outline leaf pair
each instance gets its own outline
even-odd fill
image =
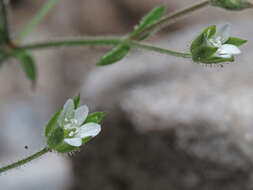
[[[142,34],[141,33],[146,29],[160,20],[163,16],[165,11],[165,7],[161,6],[158,6],[153,9],[143,18],[138,26],[136,26],[134,30],[129,36],[130,39],[134,39],[134,37],[138,36],[137,40],[140,41],[145,39],[150,36],[150,33],[146,33]],[[125,57],[130,51],[131,47],[127,41],[127,40],[128,39],[124,40],[109,52],[102,57],[98,62],[97,65],[101,66],[108,65],[115,63],[118,61],[119,61]]]

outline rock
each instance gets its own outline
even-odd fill
[[[167,189],[182,190],[196,189],[207,190],[213,189],[226,190],[235,190],[239,189],[248,190],[252,189],[253,137],[252,123],[253,105],[251,54],[252,43],[248,43],[242,50],[243,54],[237,58],[236,63],[231,63],[223,68],[217,67],[213,68],[201,66],[188,60],[145,52],[138,54],[133,53],[128,57],[115,65],[95,69],[87,75],[83,89],[83,102],[87,102],[95,110],[102,110],[107,112],[107,118],[103,124],[103,130],[100,136],[96,138],[81,151],[73,160],[75,177],[74,190],[80,190],[86,188],[91,190],[106,189],[150,190],[154,189],[163,190]],[[171,49],[179,50],[207,26],[202,24],[170,35],[170,39],[164,38],[155,43],[160,46]],[[246,18],[244,14],[241,18],[232,17],[228,20],[234,25],[233,35],[248,39],[252,39],[250,32],[252,28],[251,21],[248,17],[243,23],[239,19]],[[242,32],[241,28],[249,28]]]

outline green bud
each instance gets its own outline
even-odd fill
[[[238,11],[248,8],[253,8],[253,4],[249,2],[246,0],[210,0],[210,4],[214,6],[216,6],[229,10]]]

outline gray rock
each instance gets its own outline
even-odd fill
[[[243,54],[237,58],[236,63],[231,63],[223,68],[217,67],[204,67],[186,60],[162,55],[150,54],[146,52],[138,54],[133,54],[117,64],[108,67],[95,69],[86,77],[83,89],[83,101],[93,106],[93,109],[101,109],[107,112],[107,118],[104,123],[102,134],[89,145],[73,160],[76,184],[73,189],[77,190],[87,188],[92,190],[103,189],[120,189],[143,190],[156,189],[160,190],[167,189],[186,190],[193,189],[210,190],[208,189],[231,190],[241,189],[249,190],[252,186],[252,168],[253,154],[252,150],[253,138],[252,122],[253,104],[251,83],[253,83],[251,61],[251,55],[252,43],[248,43],[242,50]],[[206,26],[206,24],[193,27],[189,27],[183,31],[171,34],[169,39],[163,38],[155,44],[160,46],[179,50]],[[233,35],[248,39],[252,39],[250,31],[253,27],[249,18],[244,15],[241,23],[240,18],[232,17],[228,20],[235,26]],[[249,28],[242,32],[241,28]]]

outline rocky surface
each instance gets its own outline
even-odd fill
[[[87,188],[92,190],[103,189],[143,190],[156,189],[161,190],[165,189],[182,190],[196,189],[207,190],[215,189],[224,190],[234,190],[238,189],[247,190],[252,189],[253,138],[252,121],[253,108],[252,71],[253,73],[251,50],[253,46],[250,42],[252,38],[250,32],[253,27],[250,19],[245,16],[252,13],[246,13],[239,18],[235,16],[226,19],[234,26],[233,35],[249,39],[249,43],[242,48],[243,54],[237,58],[236,62],[223,67],[206,67],[198,65],[186,60],[144,52],[134,53],[119,63],[108,67],[95,69],[86,76],[83,91],[83,101],[97,108],[107,112],[107,118],[104,123],[102,134],[86,147],[73,161],[75,177],[74,190],[81,190]],[[207,24],[201,24],[170,35],[170,39],[164,37],[155,43],[159,46],[181,50],[196,34],[204,28]],[[242,32],[241,28],[249,28]]]

